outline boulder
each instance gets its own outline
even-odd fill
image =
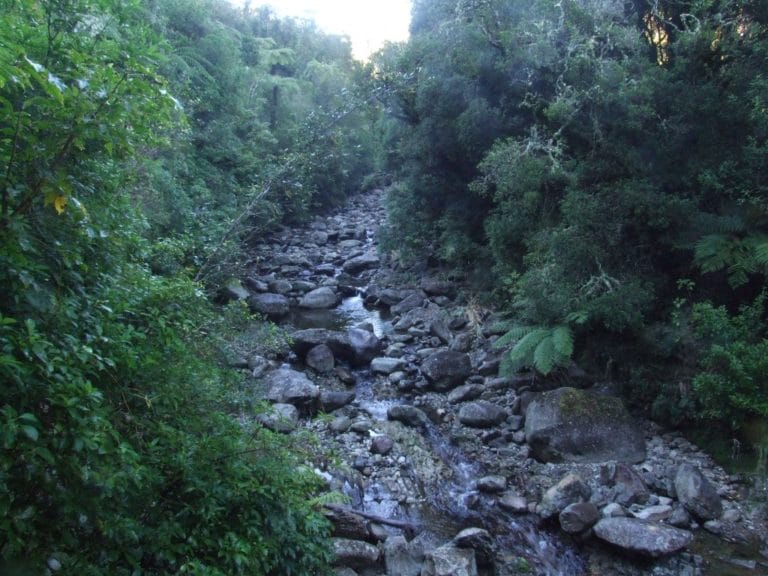
[[[423,291],[429,295],[434,296],[452,296],[455,291],[455,286],[453,283],[435,278],[426,277],[421,280],[420,286]]]
[[[369,253],[354,257],[343,263],[343,271],[349,274],[357,274],[367,269],[374,268],[378,266],[380,262],[379,258],[376,254]]]
[[[515,514],[526,514],[529,512],[527,500],[525,498],[513,491],[508,491],[501,495],[498,500],[498,504],[502,509]]]
[[[477,488],[480,492],[491,493],[502,493],[506,488],[507,481],[504,476],[496,475],[492,475],[483,477],[477,480],[476,484]]]
[[[390,310],[393,315],[401,315],[413,309],[421,307],[425,300],[424,294],[420,292],[413,292],[395,305],[391,306]]]
[[[590,502],[577,502],[567,506],[559,513],[559,522],[562,530],[570,534],[579,534],[584,532],[590,528],[599,520],[601,516],[600,512],[596,506]]]
[[[389,437],[384,435],[380,435],[373,438],[369,449],[372,454],[376,454],[385,455],[389,453],[394,446],[394,441]]]
[[[484,389],[482,385],[476,384],[464,384],[450,391],[447,398],[450,403],[458,403],[473,400],[481,396]]]
[[[355,399],[355,393],[351,391],[337,391],[323,390],[320,395],[320,404],[323,411],[329,413],[349,404]]]
[[[593,528],[595,536],[603,541],[627,551],[655,558],[675,553],[690,544],[694,538],[690,532],[662,524],[631,518],[614,517],[601,519]]]
[[[423,545],[417,538],[409,542],[402,536],[398,535],[388,537],[384,544],[384,552],[386,572],[387,576],[420,576],[424,553]]]
[[[458,417],[461,423],[467,426],[478,428],[487,428],[495,426],[504,421],[507,417],[505,410],[494,404],[484,401],[479,401],[466,404],[461,407]]]
[[[362,366],[368,363],[381,352],[381,341],[370,331],[358,328],[351,328],[344,332],[317,328],[297,331],[292,333],[292,350],[301,357],[305,356],[310,349],[321,344],[326,344],[331,350],[336,358],[346,361],[355,366]]]
[[[268,374],[264,379],[267,392],[266,398],[273,403],[285,403],[294,405],[303,413],[311,413],[315,411],[320,390],[305,374],[288,368],[281,368]]]
[[[588,501],[591,495],[591,488],[585,483],[581,477],[575,474],[568,474],[556,484],[547,490],[542,497],[541,501],[537,506],[536,511],[542,518],[547,519],[559,515],[561,511],[571,504]]]
[[[324,344],[319,344],[308,351],[306,358],[306,364],[320,373],[327,373],[332,371],[335,366],[335,359],[332,351],[328,345]]]
[[[299,414],[298,409],[292,404],[277,403],[270,406],[268,411],[258,415],[257,420],[264,426],[272,431],[286,433],[292,432],[298,426]]]
[[[582,390],[566,387],[539,394],[530,404],[526,412],[525,436],[534,457],[543,462],[558,462],[567,461],[585,463],[616,461],[635,463],[644,460],[646,455],[644,438],[621,401],[614,397],[594,395]]]
[[[451,543],[458,548],[466,548],[474,550],[477,565],[483,567],[493,566],[495,553],[493,540],[490,534],[487,530],[475,527],[465,528],[453,538]]]
[[[449,350],[443,350],[432,354],[426,358],[422,364],[421,369],[422,373],[435,389],[445,391],[453,388],[463,383],[471,374],[472,370],[471,361],[469,355],[465,353]]]
[[[287,298],[281,294],[271,293],[263,293],[251,296],[248,300],[249,306],[252,311],[263,314],[269,317],[279,317],[288,313],[289,309],[289,302]]]
[[[617,503],[624,507],[628,507],[635,503],[643,504],[648,500],[650,493],[639,473],[635,471],[632,467],[624,463],[608,464],[604,469],[607,485],[611,487],[610,495],[612,501]]]
[[[225,303],[234,300],[246,300],[249,298],[250,294],[249,290],[243,286],[239,279],[231,278],[225,284],[220,291],[219,297],[221,301]]]
[[[445,545],[428,553],[422,566],[421,576],[478,576],[474,550]]]
[[[413,406],[405,405],[397,405],[389,408],[387,412],[387,419],[393,421],[399,421],[411,427],[420,427],[428,425],[429,420],[426,414],[421,410]]]
[[[683,463],[677,470],[674,482],[677,497],[686,510],[696,517],[702,520],[713,520],[718,518],[724,513],[721,499],[714,487],[703,475],[699,469],[688,463]]]
[[[364,541],[354,540],[343,538],[332,538],[332,544],[335,557],[335,564],[355,568],[368,568],[373,566],[379,561],[380,552],[377,547]]]
[[[307,293],[300,299],[299,306],[303,308],[316,309],[329,309],[335,307],[339,302],[339,297],[333,289],[327,286],[322,286]]]
[[[405,367],[405,361],[401,358],[379,357],[381,358],[376,358],[371,361],[371,369],[376,372],[388,375],[401,370]]]

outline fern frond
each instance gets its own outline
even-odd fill
[[[720,234],[710,234],[702,238],[695,244],[694,257],[696,263],[705,273],[718,271],[724,268],[728,265],[731,258],[732,239],[727,236]]]
[[[757,239],[756,240],[753,248],[754,252],[754,257],[757,264],[761,266],[768,266],[768,238],[762,236]]]
[[[549,328],[535,328],[518,341],[512,350],[509,355],[511,360],[521,366],[529,366],[532,364],[531,359],[534,352],[539,343],[550,334]]]
[[[310,506],[315,507],[319,507],[327,505],[337,505],[348,504],[351,498],[342,492],[333,490],[334,491],[324,492],[310,499],[309,502]]]
[[[572,331],[568,326],[561,325],[554,328],[552,332],[552,339],[555,350],[560,357],[566,358],[570,358],[573,353],[573,344],[574,346]]]
[[[521,326],[513,326],[504,334],[497,339],[493,344],[494,348],[500,348],[505,346],[514,341],[521,339],[531,332],[536,327],[528,326]]]
[[[533,359],[533,364],[537,371],[544,375],[550,374],[557,361],[557,354],[554,343],[553,337],[551,335],[541,340],[534,350]]]

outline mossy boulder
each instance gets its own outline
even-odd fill
[[[621,401],[616,397],[596,395],[584,390],[566,387],[539,394],[526,411],[525,435],[534,457],[543,462],[597,462],[616,461],[634,463],[644,461],[646,454],[644,437]]]

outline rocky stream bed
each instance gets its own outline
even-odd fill
[[[282,229],[256,248],[243,286],[230,286],[228,297],[247,299],[252,309],[273,319],[290,331],[292,353],[279,357],[255,356],[242,361],[252,373],[255,392],[272,403],[272,411],[259,417],[264,425],[287,434],[306,427],[318,436],[328,459],[314,465],[331,489],[347,494],[348,504],[328,506],[326,512],[333,523],[339,575],[433,576],[490,574],[633,575],[768,574],[765,507],[747,505],[750,485],[743,477],[726,473],[708,455],[680,435],[630,415],[607,383],[594,382],[576,367],[552,380],[524,373],[510,378],[497,376],[502,351],[492,346],[500,333],[495,315],[471,303],[458,287],[427,267],[403,269],[392,257],[377,253],[376,230],[385,217],[382,191],[357,196],[341,212],[317,219],[304,229]]]

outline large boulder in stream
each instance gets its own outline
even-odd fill
[[[379,265],[380,261],[379,257],[373,253],[368,253],[354,257],[343,263],[343,271],[349,274],[357,274],[367,269],[376,267]]]
[[[421,372],[436,390],[443,391],[451,389],[462,384],[471,375],[472,369],[470,358],[468,354],[451,350],[442,350],[428,356],[421,365]]]
[[[344,332],[317,328],[302,330],[292,333],[292,349],[298,356],[303,358],[312,348],[324,344],[330,348],[336,358],[348,362],[354,366],[363,366],[369,363],[381,353],[381,342],[372,332],[359,328],[351,328]]]
[[[287,368],[281,368],[268,374],[263,380],[267,390],[266,399],[277,404],[292,404],[302,413],[313,413],[316,409],[321,390],[303,373]]]
[[[251,310],[265,315],[272,318],[280,317],[288,313],[289,309],[289,302],[287,298],[281,294],[271,293],[263,293],[251,296],[247,301]]]
[[[299,300],[299,306],[303,308],[314,309],[327,309],[334,308],[339,302],[339,298],[335,291],[332,288],[325,286],[314,289],[306,294]]]
[[[662,524],[631,518],[614,517],[601,519],[593,528],[596,537],[623,550],[650,557],[655,558],[671,554],[680,550],[692,542],[693,536],[690,532]]]
[[[428,553],[422,566],[421,576],[478,576],[477,567],[474,550],[467,548],[460,548],[449,545],[444,545]]]
[[[564,387],[538,395],[526,410],[525,436],[534,457],[543,462],[568,462],[593,463],[611,461],[637,463],[645,460],[646,454],[644,437],[620,400],[615,397],[596,395],[580,389]]]
[[[719,518],[724,512],[721,499],[713,485],[706,479],[699,469],[689,463],[683,463],[679,467],[675,476],[674,484],[678,499],[688,512],[702,520],[711,520]]]

